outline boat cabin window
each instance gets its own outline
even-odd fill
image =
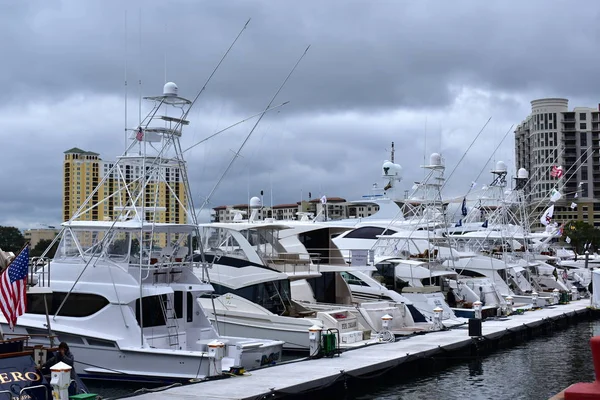
[[[307,281],[311,287],[316,301],[322,303],[336,303],[336,290],[335,273],[322,273],[321,277],[318,277],[307,279]]]
[[[369,286],[368,284],[356,276],[348,272],[344,271],[339,273],[345,281],[349,284],[363,286]]]
[[[496,271],[500,276],[503,279],[501,280],[507,281],[507,274],[505,269],[500,269]]]
[[[376,240],[378,236],[383,234],[387,235],[391,235],[397,232],[391,229],[387,229],[378,227],[365,226],[367,227],[361,227],[354,230],[348,233],[344,238],[361,239],[371,239]]]
[[[188,292],[187,293],[187,301],[186,305],[187,317],[187,322],[193,322],[193,315],[194,299],[192,293]]]
[[[457,270],[462,276],[478,278],[479,277],[486,277],[485,275],[478,272],[472,270],[464,269],[457,268]]]
[[[99,311],[110,303],[107,299],[99,295],[83,293],[71,293],[60,311],[59,315],[67,317],[87,317]],[[49,315],[55,315],[67,294],[63,292],[54,292],[46,294],[27,294],[27,300],[26,313],[46,315],[46,310],[44,300],[45,295],[47,304]]]
[[[372,278],[388,288],[392,287],[393,289],[395,277],[395,265],[390,263],[381,263],[376,265],[377,270],[372,272]]]
[[[174,294],[174,309],[177,320],[183,317],[183,292],[181,291],[175,291]]]
[[[142,308],[142,319],[140,319],[140,302],[139,297],[136,301],[136,318],[139,325],[145,328],[150,327],[164,326],[166,323],[162,310],[161,301],[164,305],[167,299],[165,294],[161,295],[143,297]]]
[[[275,281],[265,282],[245,287],[235,290],[219,284],[213,283],[214,293],[218,295],[223,295],[229,293],[237,295],[263,307],[273,313],[280,315],[291,305],[291,301],[289,280],[285,279]]]
[[[429,277],[421,279],[421,284],[424,286],[442,286],[441,282],[440,281],[440,276],[434,276],[430,278]]]

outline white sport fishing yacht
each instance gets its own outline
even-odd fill
[[[169,81],[160,96],[146,98],[152,103],[151,111],[141,124],[133,130],[127,150],[102,177],[102,171],[93,171],[99,183],[72,218],[62,224],[57,251],[53,260],[35,261],[29,282],[35,282],[28,297],[26,313],[18,319],[15,334],[51,333],[68,343],[75,356],[75,368],[81,377],[115,380],[172,381],[202,380],[219,376],[231,366],[252,369],[267,365],[280,358],[283,341],[220,336],[196,299],[213,291],[211,283],[195,274],[206,266],[191,260],[193,237],[199,234],[187,179],[186,165],[178,142],[192,102],[179,96],[177,86]],[[101,215],[107,203],[114,203],[114,213],[99,221],[91,217]],[[159,197],[173,207],[157,207]],[[176,117],[169,116],[166,112],[173,109],[180,114]]]

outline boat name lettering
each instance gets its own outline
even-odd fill
[[[280,356],[280,354],[279,352],[275,352],[270,354],[268,355],[270,356],[264,355],[262,356],[260,364],[261,366],[268,365],[272,364],[279,360]]]
[[[25,381],[32,381],[32,382],[41,380],[41,376],[35,372],[30,371],[24,373],[18,372],[0,373],[0,384],[4,384],[12,382]]]
[[[341,329],[345,329],[356,328],[357,326],[357,322],[355,321],[351,322],[346,322],[341,324]]]

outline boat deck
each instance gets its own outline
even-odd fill
[[[140,395],[135,397],[142,399],[157,399],[161,398],[211,400],[255,399],[272,393],[278,396],[300,393],[332,384],[345,376],[357,377],[392,368],[422,357],[427,357],[440,352],[457,350],[471,346],[476,339],[469,336],[467,325],[445,331],[435,332],[414,336],[392,343],[385,343],[345,352],[340,357],[316,359],[289,363],[254,371],[248,375],[172,388],[165,391]],[[529,311],[523,314],[492,320],[485,320],[482,324],[482,334],[485,339],[496,340],[512,333],[538,327],[553,321],[586,313],[591,302],[586,299]]]

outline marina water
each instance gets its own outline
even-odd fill
[[[346,389],[341,385],[321,393],[310,393],[310,398],[315,400],[320,398],[354,400],[407,400],[440,399],[456,400],[477,399],[546,400],[575,382],[584,381],[593,381],[594,375],[589,340],[593,335],[600,335],[600,320],[583,320],[567,328],[523,342],[515,346],[495,351],[483,357],[467,358],[448,363],[436,370],[430,371],[416,371],[409,375],[391,373],[374,380],[366,380],[350,383]],[[90,389],[103,396],[112,398],[127,395],[144,386],[139,384],[106,384],[89,382]],[[306,398],[305,394],[294,398]]]
[[[434,372],[426,376],[412,377],[387,384],[380,383],[369,392],[345,398],[357,400],[383,400],[400,399],[404,400],[441,399],[455,400],[476,399],[547,400],[570,385],[580,381],[594,381],[594,374],[589,339],[595,335],[600,335],[600,320],[582,321],[567,328],[523,342],[516,346],[496,351],[486,356],[456,363],[440,371]]]

